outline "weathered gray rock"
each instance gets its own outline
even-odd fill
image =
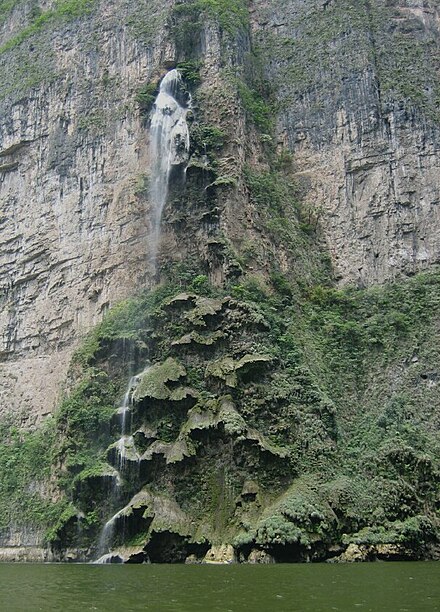
[[[437,78],[433,57],[440,41],[439,10],[436,2],[406,1],[386,3],[376,0],[364,4],[344,2],[257,0],[253,16],[254,36],[264,53],[266,73],[275,91],[281,109],[278,116],[278,145],[293,152],[293,173],[305,190],[304,221],[322,228],[340,283],[354,283],[361,286],[384,282],[403,274],[412,274],[440,260],[439,216],[440,162],[438,151],[439,127],[438,105],[430,85]]]
[[[0,81],[0,245],[0,414],[9,411],[23,412],[23,424],[29,425],[52,410],[60,396],[71,356],[80,337],[101,319],[107,309],[148,281],[147,251],[148,213],[146,201],[137,197],[149,168],[148,133],[134,101],[137,90],[163,67],[164,55],[170,51],[164,40],[167,7],[156,1],[148,3],[148,16],[139,14],[140,8],[123,1],[111,6],[106,4],[93,13],[73,22],[60,19],[49,23],[31,39],[2,54]],[[29,17],[20,3],[3,26],[3,41],[24,27]],[[34,88],[29,88],[14,67],[22,65],[32,43],[36,49],[32,52]],[[132,26],[137,14],[138,26],[148,23],[151,28],[143,41]]]
[[[0,547],[0,562],[49,562],[54,560],[53,556],[48,549],[40,547],[33,547],[29,546],[21,547],[14,547]]]
[[[271,564],[275,563],[274,558],[264,550],[252,549],[247,560],[248,563],[253,564]]]

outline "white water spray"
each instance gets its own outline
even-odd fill
[[[121,517],[121,511],[119,511],[109,519],[104,526],[101,532],[100,537],[98,544],[98,559],[93,562],[98,564],[107,563],[111,562],[112,554],[110,550],[115,530],[116,521]]]
[[[117,443],[116,447],[117,459],[117,477],[113,479],[113,485],[110,494],[110,498],[114,504],[117,502],[119,495],[119,489],[121,482],[121,478],[120,474],[125,465],[127,457],[127,449],[131,449],[132,453],[135,453],[134,440],[132,436],[126,436],[127,424],[127,420],[130,415],[131,418],[132,401],[132,396],[138,382],[138,376],[131,377],[125,393],[122,404],[117,411],[117,413],[121,420],[121,437]],[[97,549],[99,558],[95,563],[108,562],[111,556],[108,551],[113,539],[116,519],[119,516],[117,512],[104,526],[101,531]],[[108,561],[102,561],[105,557]],[[131,419],[130,420],[130,429],[131,427]]]
[[[150,185],[151,219],[150,255],[154,272],[156,267],[156,261],[160,232],[160,226],[162,214],[168,195],[170,178],[174,169],[182,168],[188,160],[190,139],[188,126],[186,118],[190,107],[191,100],[189,95],[185,92],[179,71],[175,69],[167,73],[160,83],[160,89],[152,110],[151,119],[151,172]]]
[[[130,380],[124,397],[122,405],[117,412],[121,415],[121,435],[124,436],[126,432],[127,428],[127,416],[131,415],[132,397],[134,391],[138,382],[138,376],[133,376]]]

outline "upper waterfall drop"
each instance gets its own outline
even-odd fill
[[[181,75],[177,69],[173,69],[165,75],[160,84],[160,88],[151,113],[151,166],[150,189],[151,215],[151,243],[150,254],[154,268],[157,253],[160,231],[161,216],[167,199],[170,179],[173,169],[183,167],[188,160],[190,139],[188,126],[186,118],[191,105],[191,99],[184,87]]]

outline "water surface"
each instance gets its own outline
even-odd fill
[[[217,612],[329,612],[333,611],[386,612],[440,612],[440,563],[381,563],[354,565],[341,565],[203,566],[152,565],[126,566],[0,564],[0,608],[1,612],[30,611],[92,611]]]

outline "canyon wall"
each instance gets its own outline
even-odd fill
[[[189,0],[181,2],[72,0],[0,2],[0,454],[0,545],[17,550],[26,545],[57,559],[91,559],[98,552],[99,533],[113,514],[115,544],[123,544],[133,560],[180,561],[216,557],[216,544],[229,559],[323,560],[337,555],[367,558],[438,558],[439,424],[439,182],[439,10],[432,0]],[[185,181],[171,175],[162,221],[156,267],[151,263],[151,230],[149,118],[161,78],[174,67],[180,71],[183,95],[192,99],[187,115],[190,139]],[[131,430],[121,432],[118,408],[133,374],[138,374],[136,385],[128,389]]]
[[[149,282],[147,261],[148,203],[143,197],[148,170],[148,130],[135,99],[141,86],[160,76],[176,59],[175,42],[169,32],[172,3],[118,4],[18,2],[12,12],[2,15],[2,51],[0,151],[1,244],[1,411],[22,412],[23,423],[50,412],[59,398],[72,352],[82,334],[100,320],[107,309]],[[277,117],[277,147],[294,152],[294,176],[304,191],[304,205],[321,226],[339,283],[365,286],[413,273],[439,260],[439,171],[436,82],[439,27],[438,7],[429,2],[385,2],[309,1],[271,2],[258,0],[250,6],[254,45],[272,90],[273,110]],[[210,97],[218,104],[223,59],[218,26],[203,31],[205,106],[209,116]],[[223,221],[226,234],[237,244],[242,227],[251,225],[240,196]],[[239,71],[250,44],[236,37],[228,54],[230,65]],[[163,246],[175,261],[180,238],[178,230]],[[229,114],[216,112],[220,121],[241,125],[240,113],[229,107]],[[238,147],[230,151],[237,160],[243,155],[243,125]],[[36,27],[41,10],[53,16]],[[206,232],[202,233],[200,250],[206,252]]]
[[[148,149],[148,132],[142,123],[135,100],[136,91],[151,78],[152,72],[163,70],[165,59],[163,3],[148,3],[149,7],[130,8],[129,3],[91,5],[94,14],[66,16],[56,14],[56,4],[53,18],[19,43],[6,47],[25,26],[26,18],[34,4],[21,1],[3,23],[2,42],[0,155],[1,245],[0,265],[1,321],[0,413],[15,411],[28,424],[53,410],[60,396],[71,356],[79,337],[101,320],[105,310],[137,290],[147,279],[147,256],[148,210],[135,194],[142,192],[149,166]],[[136,29],[143,20],[151,27],[138,35]]]
[[[437,229],[439,222],[439,131],[438,48],[440,37],[440,17],[438,3],[432,2],[381,0],[352,2],[343,0],[315,0],[291,2],[256,0],[253,15],[254,37],[276,96],[279,144],[295,152],[297,178],[305,182],[307,190],[306,200],[320,218],[338,278],[341,283],[366,286],[391,280],[403,274],[409,275],[439,262],[440,246]]]

